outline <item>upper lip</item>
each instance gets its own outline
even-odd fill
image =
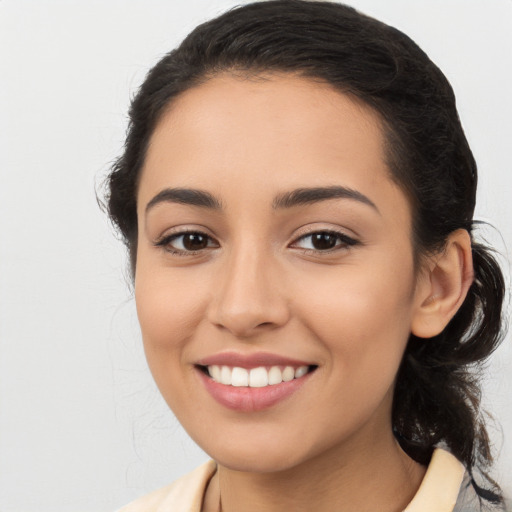
[[[245,354],[233,352],[225,352],[212,355],[199,360],[195,363],[200,366],[214,366],[212,365],[238,367],[249,369],[264,366],[272,367],[273,366],[290,366],[295,367],[310,366],[314,363],[299,360],[275,354],[264,352]]]

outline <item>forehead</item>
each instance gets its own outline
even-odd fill
[[[152,138],[152,143],[157,143],[172,131],[175,141],[178,134],[181,138],[180,142],[189,142],[196,146],[209,144],[230,146],[233,153],[237,147],[247,149],[259,143],[265,148],[273,139],[277,144],[288,140],[289,144],[305,144],[310,151],[316,147],[320,153],[340,147],[341,138],[366,139],[366,145],[378,153],[383,149],[383,137],[379,115],[357,98],[342,93],[326,83],[292,74],[253,75],[241,76],[224,73],[186,91],[171,103],[158,124]]]
[[[283,192],[295,187],[341,185],[359,190],[366,194],[383,187],[398,192],[386,164],[384,138],[379,115],[360,101],[337,90],[327,84],[291,74],[279,74],[260,76],[237,76],[222,74],[188,90],[171,103],[152,135],[140,181],[139,200],[147,201],[164,186],[206,188],[218,195],[234,189],[240,197],[246,192],[249,197],[255,197],[260,190]]]

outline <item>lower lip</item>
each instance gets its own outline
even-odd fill
[[[218,383],[198,369],[198,373],[206,389],[215,400],[222,405],[230,409],[242,412],[254,412],[263,410],[271,407],[288,398],[301,388],[311,374],[310,372],[302,377],[278,384],[259,388],[243,387],[237,387]]]

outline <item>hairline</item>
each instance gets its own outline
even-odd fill
[[[383,113],[363,95],[355,93],[349,86],[345,88],[340,84],[335,84],[308,69],[284,69],[277,66],[262,67],[258,66],[231,66],[207,69],[202,73],[188,78],[181,91],[168,98],[165,103],[156,114],[151,127],[147,134],[141,157],[141,161],[134,181],[134,194],[136,221],[133,232],[133,238],[129,241],[130,263],[132,277],[135,278],[139,232],[138,228],[137,199],[140,183],[144,170],[148,151],[154,134],[160,124],[166,116],[171,115],[179,99],[188,92],[224,75],[241,80],[271,80],[277,77],[295,77],[326,86],[339,93],[348,96],[350,100],[375,114],[382,137],[384,162],[389,174],[389,179],[395,183],[405,195],[411,216],[411,230],[410,237],[413,254],[413,267],[416,277],[422,266],[423,258],[429,252],[421,246],[416,235],[415,223],[418,215],[417,202],[412,189],[400,176],[407,173],[400,173],[399,169],[402,165],[396,145],[402,139],[393,127],[384,117]]]

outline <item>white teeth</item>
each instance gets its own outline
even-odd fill
[[[269,385],[273,385],[278,384],[282,382],[282,373],[279,367],[275,366],[274,366],[272,367],[271,367],[268,373],[268,381]]]
[[[221,368],[220,383],[227,385],[231,385],[232,381],[232,373],[231,368],[226,366],[222,366]]]
[[[288,382],[296,378],[300,378],[307,374],[309,370],[309,366],[302,366],[295,368],[291,366],[287,366],[283,368],[278,366],[273,366],[268,369],[265,367],[257,367],[249,370],[239,367],[234,367],[213,365],[207,367],[208,373],[214,381],[226,385],[231,385],[235,387],[251,387],[256,388],[279,384],[282,382]]]
[[[220,382],[221,382],[221,369],[219,366],[215,365],[211,366],[209,366],[208,369],[210,375],[215,381]]]
[[[295,378],[299,378],[305,375],[308,371],[308,367],[306,366],[300,366],[302,367],[298,367],[295,371],[295,375],[294,373]]]
[[[286,382],[293,380],[295,377],[295,371],[293,367],[289,366],[286,366],[282,374],[283,381]]]
[[[231,385],[237,387],[244,387],[248,386],[249,382],[249,373],[246,369],[238,367],[234,367],[232,371],[231,381]]]
[[[257,367],[259,368],[254,368],[250,370],[249,379],[249,387],[266,387],[269,383],[269,376],[267,370],[263,367]]]

